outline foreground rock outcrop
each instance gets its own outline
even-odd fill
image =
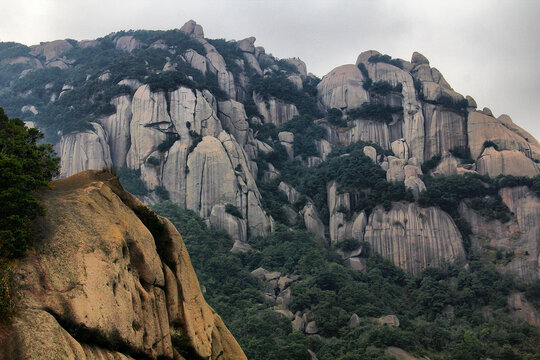
[[[40,195],[42,201],[48,210],[47,215],[36,222],[37,238],[34,251],[21,260],[14,270],[18,315],[0,331],[0,359],[246,359],[245,355],[220,318],[205,302],[181,236],[167,218],[154,218],[159,224],[145,226],[140,218],[150,225],[141,202],[123,190],[116,178],[105,172],[86,171],[71,177],[53,182],[53,189]]]

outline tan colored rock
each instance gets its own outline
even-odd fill
[[[330,144],[347,146],[360,140],[377,144],[384,149],[390,149],[390,132],[387,124],[379,121],[358,119],[349,122],[349,127],[345,129],[337,129],[324,123],[320,123],[327,130],[327,138]]]
[[[313,204],[313,203],[309,202],[305,206],[300,213],[303,217],[304,223],[306,227],[307,231],[311,232],[317,236],[321,239],[325,239],[325,227],[319,215],[317,210]]]
[[[363,63],[368,63],[369,58],[375,55],[382,55],[381,53],[375,50],[367,50],[358,55],[356,62],[356,66],[357,65],[362,62]]]
[[[473,159],[479,158],[483,150],[483,145],[485,141],[491,141],[497,144],[499,150],[518,150],[522,152],[528,157],[535,157],[536,152],[531,149],[531,143],[514,131],[509,129],[504,123],[490,116],[475,111],[468,114],[468,136],[469,146]]]
[[[353,327],[358,327],[360,324],[361,319],[360,318],[356,313],[354,313],[349,320],[348,325],[348,326]]]
[[[531,240],[536,236],[540,235],[538,226],[533,222],[540,220],[540,215],[536,209],[540,204],[528,191],[523,192],[518,188],[501,190],[505,195],[506,199],[517,199],[517,204],[526,206],[519,213],[519,218],[515,218],[506,223],[502,223],[497,220],[487,220],[469,206],[462,202],[459,207],[459,215],[466,220],[472,231],[471,240],[473,248],[480,254],[489,261],[493,260],[493,250],[501,251],[503,254],[514,253],[508,262],[495,264],[501,273],[509,273],[526,282],[534,281],[539,276],[537,252],[539,247],[536,242]],[[520,199],[521,195],[526,198]]]
[[[129,87],[133,90],[137,90],[142,84],[139,80],[135,79],[124,79],[119,82],[118,83],[119,86],[123,86],[124,85]]]
[[[116,49],[124,51],[131,53],[133,50],[141,48],[143,45],[141,42],[134,37],[130,35],[126,35],[115,39],[114,41]]]
[[[533,305],[528,302],[525,298],[523,294],[519,293],[514,293],[508,297],[508,305],[512,311],[512,316],[516,319],[522,320],[526,322],[532,326],[540,327],[540,313],[535,309]]]
[[[34,56],[44,56],[47,63],[57,58],[64,53],[73,48],[73,47],[68,41],[64,40],[55,40],[57,41],[47,42],[40,45],[31,46],[30,54]]]
[[[293,83],[298,90],[303,90],[303,84],[302,77],[298,75],[290,75],[286,78],[292,83]]]
[[[476,110],[477,106],[475,99],[468,95],[467,94],[466,99],[468,103],[468,108],[470,108],[472,110]]]
[[[429,61],[425,56],[420,53],[415,51],[412,55],[411,62],[414,65],[419,65],[424,64],[429,65]]]
[[[237,241],[241,243],[247,243],[247,224],[245,219],[234,216],[226,212],[225,205],[220,204],[216,204],[212,209],[209,220],[211,227],[224,230],[231,236],[232,240]]]
[[[430,173],[434,176],[450,176],[458,174],[458,168],[459,164],[457,159],[451,155],[447,155],[442,157],[441,161],[439,163]]]
[[[113,165],[118,169],[125,167],[127,154],[129,150],[131,138],[130,137],[130,124],[132,116],[132,107],[131,98],[127,95],[122,95],[112,99],[111,103],[115,106],[116,112],[113,114],[99,120],[106,133]]]
[[[205,302],[181,236],[167,219],[159,219],[165,225],[163,239],[169,255],[163,260],[158,254],[153,236],[131,209],[143,204],[123,190],[116,179],[107,173],[87,171],[77,175],[53,182],[53,190],[40,194],[40,199],[48,209],[47,216],[37,219],[40,237],[35,246],[35,251],[21,260],[13,272],[19,286],[16,294],[21,311],[11,326],[11,339],[19,339],[8,346],[0,345],[0,355],[4,358],[49,359],[70,358],[93,359],[113,358],[130,359],[127,355],[100,348],[96,345],[85,345],[75,332],[72,337],[62,326],[64,321],[102,333],[107,341],[120,341],[128,351],[141,352],[150,358],[161,356],[172,358],[174,352],[170,334],[181,330],[190,339],[194,353],[203,358],[247,359],[219,317]],[[41,279],[47,279],[45,286]]]
[[[365,146],[363,149],[363,153],[372,160],[374,164],[376,164],[378,163],[377,158],[377,152],[375,148],[371,146]]]
[[[391,211],[387,212],[380,206],[376,207],[369,217],[364,236],[364,240],[370,243],[372,249],[401,268],[412,273],[417,273],[429,266],[439,267],[444,262],[460,264],[465,261],[465,254],[460,233],[450,216],[437,207],[421,208],[415,204],[393,203]]]
[[[278,189],[284,192],[286,195],[288,199],[289,203],[293,204],[300,198],[301,194],[295,189],[290,185],[283,182],[280,182],[279,186],[278,184]]]
[[[199,70],[204,75],[206,74],[207,68],[207,62],[206,58],[198,53],[194,50],[192,49],[188,49],[183,55],[187,62],[195,69]]]
[[[272,123],[278,127],[291,120],[294,116],[299,115],[299,113],[295,105],[287,103],[283,101],[270,96],[266,101],[260,94],[253,93],[253,99],[259,112],[263,117],[265,123]]]
[[[405,179],[405,173],[404,169],[406,162],[406,160],[401,159],[391,156],[388,159],[389,167],[386,174],[387,181],[404,181]]]
[[[426,103],[423,108],[425,123],[425,149],[424,160],[430,160],[434,155],[444,156],[449,154],[449,150],[456,148],[467,148],[467,126],[466,119],[456,112],[445,110],[441,107]]]
[[[307,76],[307,69],[306,65],[303,61],[298,58],[288,58],[286,59],[282,59],[296,68],[299,74],[303,76]]]
[[[318,332],[318,328],[315,321],[311,321],[307,323],[304,330],[306,334],[311,335],[315,334]]]
[[[399,159],[407,160],[409,157],[409,149],[407,143],[404,139],[398,139],[391,143],[391,148],[396,157],[401,158]]]
[[[60,154],[61,159],[60,166],[60,177],[67,177],[82,171],[90,169],[99,170],[105,167],[111,167],[113,163],[111,159],[110,149],[108,144],[107,137],[101,125],[94,123],[90,123],[94,129],[71,133],[63,136],[60,141]]]
[[[379,324],[380,325],[394,327],[399,327],[400,323],[398,318],[394,315],[387,315],[378,318],[377,321]]]
[[[384,354],[388,356],[392,357],[397,360],[417,360],[426,359],[424,358],[419,358],[412,355],[400,348],[396,347],[389,347],[385,349]]]
[[[218,114],[223,128],[233,135],[238,143],[243,146],[247,143],[249,126],[243,104],[232,100],[221,102],[218,103]]]
[[[362,86],[365,79],[356,65],[351,64],[341,66],[334,69],[324,76],[321,82],[317,85],[318,99],[322,106],[326,109],[336,108],[348,110],[360,107],[364,103],[369,101],[369,94]]]
[[[476,171],[482,175],[487,175],[491,177],[496,177],[499,175],[503,175],[524,176],[533,177],[539,174],[540,172],[539,166],[521,152],[517,150],[508,150],[498,151],[492,147],[484,148],[483,154],[478,159],[476,163]]]
[[[332,150],[332,145],[328,141],[324,139],[320,139],[315,141],[318,153],[319,153],[323,161],[326,161],[328,155]]]
[[[296,314],[294,319],[292,321],[292,327],[293,331],[304,331],[305,327],[305,322],[302,317],[297,314]]]
[[[192,19],[182,26],[181,31],[190,36],[201,44],[205,48],[207,63],[207,70],[217,75],[219,87],[228,94],[231,99],[236,99],[236,89],[233,74],[227,70],[226,64],[221,54],[217,51],[215,47],[208,42],[204,37],[203,28],[194,21]]]

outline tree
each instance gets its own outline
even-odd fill
[[[9,258],[21,257],[30,246],[32,242],[32,229],[31,222],[36,216],[44,214],[45,210],[38,202],[32,192],[47,187],[51,179],[58,174],[59,162],[50,144],[38,144],[38,140],[44,135],[36,129],[27,129],[21,119],[9,119],[2,108],[0,108],[0,202],[2,206],[0,210],[0,257]]]

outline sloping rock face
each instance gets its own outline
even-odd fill
[[[387,212],[380,206],[376,207],[370,216],[365,229],[364,240],[370,243],[372,249],[396,265],[413,273],[417,273],[429,266],[438,267],[444,262],[460,264],[465,262],[465,253],[462,242],[462,238],[456,226],[450,216],[438,208],[433,207],[427,208],[421,208],[414,204],[393,203],[391,210]]]
[[[36,227],[38,235],[35,251],[20,261],[14,271],[15,280],[19,285],[15,294],[19,305],[19,315],[14,318],[12,325],[0,332],[0,357],[10,359],[150,359],[165,358],[246,359],[241,349],[220,318],[205,302],[181,236],[167,219],[158,218],[164,229],[157,240],[133,211],[143,204],[122,189],[117,179],[108,173],[87,171],[53,183],[53,189],[40,195],[48,211],[47,216],[37,220]],[[177,348],[179,342],[187,345]]]
[[[62,137],[60,144],[61,169],[60,173],[60,177],[66,177],[85,170],[91,169],[98,170],[112,165],[110,150],[106,136],[102,126],[96,123],[92,123],[93,130],[89,130],[81,132],[72,133]]]
[[[369,101],[369,94],[363,87],[364,78],[361,72],[356,65],[350,64],[348,65],[343,65],[334,69],[324,76],[322,80],[317,86],[319,102],[326,109],[334,108],[343,109],[351,109],[360,107],[364,103]]]
[[[485,141],[492,141],[497,145],[499,150],[517,150],[523,152],[528,158],[539,159],[536,142],[532,136],[530,142],[519,135],[517,131],[509,129],[504,123],[493,117],[480,112],[470,112],[468,118],[468,136],[469,146],[473,159],[479,158],[483,151],[483,145]]]
[[[499,175],[508,175],[533,177],[539,174],[540,172],[538,165],[518,150],[508,150],[498,151],[492,147],[489,147],[484,149],[483,153],[476,162],[476,171],[482,175],[487,175],[491,177],[496,177]]]
[[[266,99],[258,94],[254,93],[253,98],[259,112],[262,116],[265,123],[271,123],[278,127],[291,120],[295,116],[300,114],[294,104],[290,104],[283,101],[270,96]]]

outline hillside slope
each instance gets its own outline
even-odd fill
[[[181,236],[170,222],[163,218],[153,217],[146,207],[123,189],[116,178],[105,172],[86,171],[71,177],[53,182],[52,189],[41,194],[40,199],[48,210],[48,214],[36,222],[37,239],[33,252],[22,258],[13,271],[13,279],[16,284],[15,300],[18,314],[14,317],[11,325],[3,324],[0,333],[0,359],[154,359],[158,358],[179,359],[246,359],[245,355],[220,318],[205,302]]]

